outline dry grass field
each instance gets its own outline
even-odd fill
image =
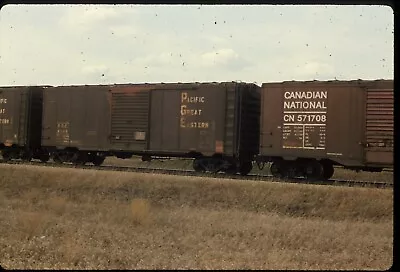
[[[353,188],[229,180],[161,175],[75,169],[64,169],[2,164],[0,180],[0,265],[9,269],[225,269],[389,269],[393,260],[393,189]]]

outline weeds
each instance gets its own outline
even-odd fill
[[[53,196],[47,200],[47,202],[49,210],[53,211],[56,215],[60,216],[64,214],[66,210],[67,206],[67,201],[65,197],[55,196]]]
[[[25,212],[21,211],[21,212],[17,214],[17,223],[19,228],[23,234],[24,238],[28,240],[32,239],[32,238],[40,233],[44,228],[47,222],[48,218],[47,214],[46,214],[42,212]]]
[[[144,199],[134,199],[131,203],[130,205],[132,218],[134,223],[137,224],[144,225],[148,225],[150,222],[150,210],[151,206],[148,200]]]
[[[2,175],[0,179],[0,213],[3,217],[0,221],[0,264],[6,268],[55,269],[205,269],[330,269],[387,269],[393,261],[393,190],[267,183],[252,181],[248,182],[146,174],[69,169],[51,169],[29,166],[0,165]]]

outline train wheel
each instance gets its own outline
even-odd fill
[[[235,164],[231,164],[225,172],[227,173],[225,174],[231,175],[235,175],[238,171],[237,166]]]
[[[251,161],[248,161],[240,163],[239,170],[240,174],[244,176],[248,174],[252,169],[252,163]]]
[[[26,162],[30,162],[32,160],[32,156],[31,156],[27,154],[28,155],[25,155],[21,157],[22,161]]]
[[[258,165],[259,170],[263,170],[266,164],[265,162],[261,161],[256,161],[257,167]]]
[[[193,166],[192,164],[194,170],[197,172],[203,172],[204,170],[204,169],[201,164],[201,161],[199,159],[195,159],[193,162]]]
[[[273,162],[270,166],[270,173],[271,173],[273,177],[277,178],[281,178],[283,177],[282,168],[281,170],[281,165],[279,163]]]
[[[40,161],[44,163],[46,163],[50,158],[49,154],[41,154],[39,157]]]
[[[322,164],[317,161],[314,160],[307,162],[305,174],[306,179],[315,181],[313,180],[323,179],[324,171]]]
[[[332,164],[328,162],[324,162],[323,164],[322,162],[323,170],[323,179],[326,180],[330,179],[333,176],[334,172],[334,168]]]
[[[293,179],[296,178],[297,174],[297,168],[295,163],[291,162],[292,163],[288,163],[284,169],[285,169],[283,174],[285,174],[283,175],[289,179]]]
[[[54,163],[58,164],[62,164],[64,162],[62,158],[57,154],[54,154],[52,158],[54,162]]]
[[[88,157],[86,153],[80,153],[76,155],[78,156],[77,157],[73,162],[73,164],[78,165],[85,165],[88,160]]]
[[[3,161],[6,162],[10,160],[11,159],[10,152],[8,151],[3,150],[2,153]]]
[[[92,163],[96,166],[99,166],[104,162],[105,158],[106,157],[96,156],[92,159]]]
[[[208,163],[207,166],[206,170],[211,173],[215,174],[219,172],[220,171],[220,167],[219,167],[218,163],[217,163],[213,161],[212,161]]]
[[[21,157],[22,161],[26,162],[30,162],[31,161],[33,156],[32,152],[28,151],[22,151],[21,154],[22,152]]]
[[[152,159],[151,156],[147,155],[143,155],[141,159],[143,162],[151,162]]]
[[[204,160],[203,161],[203,167],[206,169],[204,170],[214,174],[218,173],[220,171],[224,170],[223,167],[224,162],[223,159],[216,157],[211,157],[213,158],[208,158]]]

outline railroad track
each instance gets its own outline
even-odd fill
[[[5,162],[0,159],[0,163],[14,165],[31,165],[45,167],[71,168],[86,169],[109,171],[137,172],[140,173],[151,173],[184,176],[190,176],[214,178],[225,179],[252,180],[285,183],[310,184],[317,185],[345,186],[350,187],[360,187],[383,188],[393,188],[393,182],[371,181],[348,180],[336,179],[330,179],[326,181],[311,181],[300,178],[290,179],[277,179],[270,175],[250,174],[246,176],[236,175],[227,175],[223,173],[201,173],[193,170],[175,169],[156,168],[110,165],[104,164],[100,166],[86,165],[76,165],[69,163],[58,164],[51,162],[44,163],[37,161],[26,162],[20,161],[11,161]]]

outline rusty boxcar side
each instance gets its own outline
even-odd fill
[[[271,171],[274,175],[281,176],[305,175],[314,178],[321,176],[328,178],[333,175],[333,165],[341,165],[349,168],[378,171],[385,167],[392,167],[393,163],[393,80],[378,80],[374,81],[357,80],[353,81],[319,81],[271,83],[263,83],[261,93],[261,121],[260,152],[259,161],[272,161]]]
[[[41,136],[42,94],[43,89],[47,86],[18,86],[14,87],[0,87],[0,148],[2,152],[3,159],[7,160],[12,158],[17,159],[21,158],[28,161],[32,158],[38,158],[45,159],[42,155],[40,146]]]
[[[260,102],[259,87],[253,84],[237,83],[232,82],[228,83],[181,83],[116,85],[111,87],[111,151],[119,157],[128,157],[133,154],[142,155],[145,160],[155,156],[195,157],[194,169],[217,171],[229,168],[233,171],[240,170],[243,174],[247,168],[251,168],[251,161],[258,149],[259,129],[259,110]]]
[[[109,138],[110,108],[108,96],[109,87],[105,85],[83,85],[81,86],[63,86],[47,88],[44,92],[43,97],[43,130],[42,145],[51,155],[54,161],[59,162],[65,162],[65,161],[77,163],[93,162],[95,164],[102,164],[109,148]]]

